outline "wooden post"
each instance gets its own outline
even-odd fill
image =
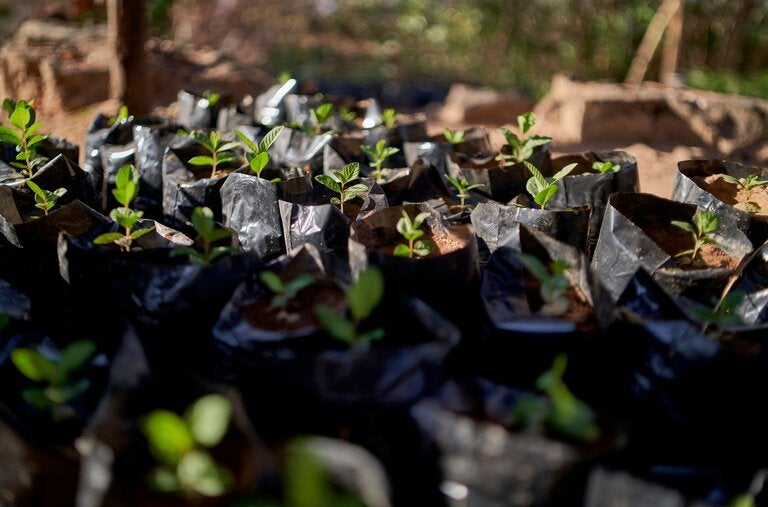
[[[144,0],[107,0],[108,38],[112,56],[110,60],[110,96],[128,107],[131,114],[149,114],[148,93],[148,84],[145,53],[146,31],[146,9]]]
[[[683,0],[680,0],[680,5],[673,17],[667,29],[661,56],[659,75],[661,82],[667,85],[675,85],[677,82],[676,75],[683,33],[684,15],[685,10]]]
[[[632,62],[624,83],[631,85],[639,85],[644,79],[649,63],[662,39],[663,34],[676,12],[684,6],[682,0],[664,0],[652,19],[645,33],[640,45]]]

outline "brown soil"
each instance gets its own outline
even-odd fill
[[[705,177],[693,177],[692,180],[701,188],[709,192],[723,202],[743,211],[750,212],[753,216],[768,220],[768,190],[764,187],[756,187],[750,190],[746,190],[742,187],[729,183],[723,179],[719,173]],[[752,212],[748,208],[748,203],[750,203],[749,208],[757,209],[757,212]]]
[[[245,320],[256,328],[274,331],[292,332],[307,328],[314,328],[318,326],[314,311],[315,306],[322,304],[341,314],[346,311],[346,304],[344,294],[334,287],[318,285],[312,285],[300,291],[294,299],[289,302],[285,309],[271,307],[272,297],[265,298],[243,308],[241,314]]]

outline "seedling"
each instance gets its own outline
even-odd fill
[[[248,149],[245,155],[250,168],[256,173],[257,177],[261,177],[261,173],[268,164],[270,159],[268,150],[283,130],[284,126],[277,126],[267,133],[257,146],[249,137],[239,130],[235,130],[235,133],[245,145]]]
[[[465,177],[461,176],[454,178],[447,174],[446,177],[451,185],[455,187],[457,191],[457,196],[460,200],[459,206],[461,211],[468,210],[472,210],[471,206],[465,204],[465,200],[470,197],[469,191],[485,186],[483,184],[474,184],[470,185]]]
[[[96,352],[96,345],[90,341],[75,341],[60,351],[60,355],[56,358],[48,357],[35,348],[18,348],[13,350],[11,354],[11,360],[18,370],[26,377],[37,384],[23,389],[22,396],[25,401],[37,409],[50,411],[54,418],[58,420],[67,418],[73,414],[72,409],[66,405],[83,394],[90,386],[90,380],[86,378],[77,378],[78,371],[82,369]]]
[[[399,244],[392,253],[396,256],[413,258],[414,256],[419,257],[423,257],[428,255],[435,249],[435,244],[430,240],[415,241],[426,233],[420,229],[424,220],[430,215],[425,212],[419,213],[412,221],[406,211],[402,209],[402,217],[398,222],[396,226],[397,230],[408,242],[408,244]]]
[[[31,180],[29,179],[24,182],[35,193],[35,206],[43,211],[44,215],[47,216],[49,211],[55,206],[59,198],[63,196],[68,191],[64,188],[59,188],[52,192],[43,189]]]
[[[520,136],[505,128],[501,128],[500,130],[512,150],[511,154],[501,152],[496,158],[504,165],[510,165],[527,160],[532,156],[535,148],[548,144],[552,141],[552,137],[535,135],[526,138],[527,133],[532,129],[536,122],[535,113],[529,112],[517,117],[518,125]]]
[[[207,266],[222,256],[236,252],[236,248],[225,246],[213,247],[213,244],[218,241],[230,237],[232,233],[229,229],[217,227],[214,219],[212,209],[205,207],[195,207],[190,217],[193,227],[203,241],[202,253],[191,247],[179,247],[175,248],[170,251],[170,256],[174,257],[186,254],[193,263]]]
[[[754,174],[750,174],[746,177],[740,179],[730,175],[726,174],[722,174],[721,176],[723,180],[727,182],[741,187],[745,190],[751,190],[754,188],[764,186],[768,184],[768,180],[758,180],[758,176]]]
[[[36,115],[32,101],[21,100],[17,102],[7,98],[3,102],[3,107],[8,114],[11,127],[0,125],[0,141],[15,144],[17,154],[14,161],[9,164],[20,170],[23,175],[29,178],[35,174],[35,168],[47,159],[37,154],[37,146],[49,136],[48,134],[36,134],[43,122],[36,122]]]
[[[682,258],[682,263],[693,265],[697,264],[697,255],[702,247],[706,244],[714,242],[713,233],[719,228],[719,218],[715,211],[702,211],[697,209],[696,213],[694,214],[692,222],[674,221],[669,222],[674,226],[690,234],[694,241],[694,245],[692,249],[683,251],[676,254],[674,258]]]
[[[448,142],[454,145],[463,143],[465,140],[465,130],[453,130],[446,128],[443,132],[444,136]]]
[[[525,269],[535,278],[540,282],[540,293],[541,297],[544,302],[540,310],[540,314],[551,316],[559,316],[565,314],[568,310],[570,304],[565,292],[570,287],[570,283],[566,275],[569,267],[563,260],[556,260],[551,263],[549,267],[545,266],[538,258],[530,254],[520,253],[519,258]]]
[[[124,105],[120,107],[117,116],[107,119],[107,124],[110,126],[125,120],[130,117],[128,106]]]
[[[205,100],[207,100],[209,107],[213,107],[220,101],[221,97],[220,93],[213,92],[209,90],[205,90],[202,95]]]
[[[591,168],[601,173],[615,173],[620,171],[621,166],[608,161],[604,162],[594,161]]]
[[[356,120],[358,116],[357,112],[349,108],[345,107],[341,107],[339,110],[339,116],[346,121],[351,123]]]
[[[178,134],[190,137],[207,150],[211,154],[192,157],[186,162],[192,165],[204,167],[206,166],[211,167],[211,173],[210,178],[216,178],[218,174],[219,165],[230,163],[236,160],[236,156],[232,150],[238,146],[238,142],[230,142],[222,143],[222,134],[218,131],[214,131],[209,134],[195,131],[189,132],[180,130]]]
[[[555,359],[552,367],[538,378],[536,384],[538,389],[544,392],[548,399],[548,403],[531,396],[523,397],[514,408],[515,419],[526,425],[546,423],[551,429],[565,437],[588,442],[593,441],[599,437],[600,430],[596,423],[596,416],[590,407],[580,399],[576,398],[564,382],[563,378],[567,365],[567,357],[563,354],[559,354]]]
[[[385,335],[384,328],[378,327],[373,329],[363,330],[361,325],[372,313],[378,305],[383,297],[384,291],[384,281],[383,276],[377,268],[371,266],[361,273],[357,281],[347,288],[345,295],[349,315],[342,315],[324,305],[319,305],[314,309],[319,323],[331,336],[352,346],[367,348],[372,341],[382,339]]]
[[[390,129],[394,129],[397,125],[397,113],[395,109],[391,108],[385,108],[380,115],[380,119],[385,128]]]
[[[315,282],[315,278],[311,275],[306,273],[298,275],[288,282],[283,282],[279,276],[272,271],[266,270],[259,273],[259,279],[273,294],[273,296],[270,307],[273,308],[285,309],[288,305],[298,294],[302,290]]]
[[[768,180],[758,180],[758,176],[754,174],[751,174],[744,178],[739,179],[730,175],[723,174],[722,179],[727,182],[742,188],[744,191],[750,191],[755,188],[762,187],[768,184]],[[757,213],[763,210],[761,208],[756,202],[750,201],[745,203],[745,210],[751,213]]]
[[[361,150],[369,157],[374,169],[371,174],[377,183],[382,183],[384,180],[384,169],[381,168],[386,159],[399,152],[400,150],[394,147],[388,147],[385,140],[381,139],[376,144],[374,148],[366,145],[361,145]]]
[[[315,133],[318,134],[322,133],[322,126],[329,121],[333,114],[334,108],[333,103],[324,103],[315,108],[309,110],[315,125]]]
[[[522,161],[528,169],[532,176],[526,183],[526,189],[532,196],[536,204],[540,205],[541,209],[544,209],[548,201],[557,193],[558,189],[557,182],[569,174],[575,168],[577,164],[570,164],[564,167],[559,171],[550,179],[546,179],[534,165],[527,161]]]
[[[214,460],[208,450],[218,445],[227,433],[231,418],[232,409],[229,401],[223,395],[211,394],[200,398],[181,416],[171,411],[162,409],[153,411],[141,421],[140,427],[148,441],[150,454],[159,462],[149,474],[149,483],[152,488],[163,493],[179,493],[209,497],[217,497],[227,492],[233,482],[232,473]]]
[[[745,293],[740,291],[728,292],[721,300],[714,299],[712,308],[697,308],[694,313],[697,319],[703,324],[705,328],[713,325],[721,329],[730,326],[734,326],[743,325],[743,321],[737,312],[738,309],[744,301],[746,297]]]
[[[339,206],[342,213],[344,212],[344,203],[353,199],[360,194],[368,191],[368,187],[361,183],[346,186],[351,182],[359,178],[359,163],[355,162],[343,166],[345,167],[340,171],[332,170],[333,177],[326,175],[316,175],[315,180],[340,196],[338,197],[332,197],[331,203]]]
[[[116,175],[116,188],[112,190],[113,197],[123,206],[113,209],[110,213],[110,217],[120,226],[124,229],[124,233],[116,232],[104,233],[94,239],[93,244],[104,245],[113,243],[126,252],[130,251],[133,241],[150,232],[154,228],[133,229],[138,221],[143,215],[143,211],[135,211],[130,208],[130,204],[138,194],[139,173],[133,165],[123,165]]]

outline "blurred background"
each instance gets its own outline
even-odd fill
[[[653,0],[279,0],[146,0],[152,35],[165,40],[215,49],[245,66],[256,67],[275,76],[286,70],[299,78],[316,80],[328,86],[397,87],[407,83],[414,93],[437,94],[456,81],[499,89],[515,88],[535,100],[547,93],[553,73],[565,73],[579,79],[623,81],[645,32],[663,1]],[[762,97],[768,97],[768,3],[764,0],[685,0],[675,78],[691,87]],[[0,37],[9,36],[23,17],[44,12],[86,23],[105,19],[104,0],[29,1],[0,0]],[[647,77],[659,80],[664,58],[662,49],[649,64]]]

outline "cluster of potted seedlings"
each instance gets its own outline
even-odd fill
[[[581,505],[595,470],[624,472],[713,505],[757,505],[765,462],[768,380],[764,347],[768,278],[768,196],[762,170],[724,161],[680,161],[672,200],[638,192],[637,162],[625,152],[587,152],[552,158],[549,137],[533,135],[534,114],[520,115],[517,129],[502,129],[507,144],[495,151],[485,129],[450,130],[428,137],[424,117],[381,110],[375,101],[297,94],[292,79],[251,101],[231,105],[215,94],[179,93],[179,118],[98,115],[87,138],[82,168],[78,146],[43,134],[31,102],[6,100],[0,128],[0,374],[3,379],[0,412],[13,470],[0,483],[14,505],[284,505]]]

